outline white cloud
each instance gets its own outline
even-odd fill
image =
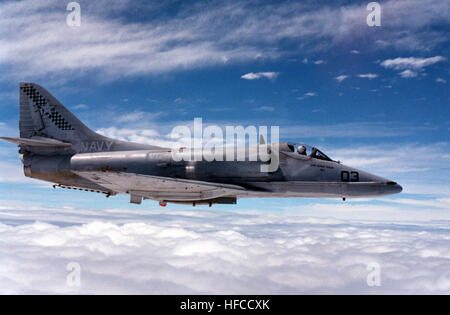
[[[124,141],[129,141],[138,143],[149,144],[168,148],[171,147],[177,146],[178,142],[174,140],[169,139],[168,136],[161,135],[157,129],[143,129],[123,128],[110,127],[106,128],[102,128],[95,131],[107,137]]]
[[[446,58],[439,56],[433,56],[435,57],[423,58],[419,58],[413,57],[403,58],[399,57],[394,59],[389,59],[385,60],[380,63],[381,66],[388,69],[392,69],[400,71],[399,74],[402,78],[413,78],[418,76],[418,72],[422,72],[422,75],[424,75],[424,70],[426,67],[442,61],[446,60]]]
[[[450,236],[447,223],[429,223],[397,224],[378,222],[363,222],[290,216],[285,214],[241,213],[226,211],[129,210],[119,209],[91,210],[70,208],[60,209],[34,209],[34,215],[27,211],[3,208],[0,212],[1,221],[14,223],[0,223],[0,290],[1,294],[34,293],[140,293],[163,294],[283,294],[328,293],[450,293],[450,250],[446,242]],[[81,266],[81,288],[66,287],[67,266],[72,261]],[[367,287],[367,264],[377,262],[381,268],[382,287]],[[47,216],[51,221],[28,222],[30,217]],[[333,205],[319,205],[313,210],[332,209]],[[348,211],[364,211],[364,206],[349,207]],[[373,211],[369,205],[365,211]],[[335,207],[337,212],[343,207]]]
[[[353,54],[359,54],[361,53],[357,50],[351,50],[350,53]]]
[[[317,93],[313,92],[309,92],[305,93],[303,96],[296,98],[299,100],[303,100],[307,98],[317,96]]]
[[[259,72],[255,73],[251,72],[241,76],[242,79],[250,80],[254,80],[264,78],[270,79],[274,79],[280,74],[277,72]]]
[[[379,76],[376,74],[369,73],[367,74],[359,74],[358,77],[361,78],[366,78],[370,80],[377,78]]]
[[[434,57],[424,58],[418,58],[414,57],[404,58],[399,57],[394,59],[388,59],[383,61],[380,65],[385,68],[389,68],[397,70],[412,69],[419,70],[428,66],[447,59],[439,55]]]
[[[418,76],[417,72],[407,69],[408,70],[405,70],[399,73],[399,75],[403,78],[413,78]]]
[[[444,85],[447,81],[444,79],[439,77],[438,79],[437,77],[435,81],[439,83],[444,83]]]
[[[339,83],[340,83],[349,77],[348,75],[340,75],[334,78],[336,79]]]
[[[313,64],[319,65],[325,63],[325,61],[323,60],[318,60],[313,62],[315,63]]]

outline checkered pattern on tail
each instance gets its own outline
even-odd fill
[[[40,113],[45,115],[61,130],[75,130],[61,115],[61,114],[56,111],[54,107],[49,107],[46,99],[32,86],[28,85],[21,87],[21,90],[33,101]],[[50,108],[50,111],[46,111],[45,108]]]

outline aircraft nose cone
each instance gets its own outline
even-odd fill
[[[403,190],[402,186],[401,186],[395,182],[391,181],[387,181],[389,182],[386,182],[386,191],[390,194],[395,194],[399,193]]]

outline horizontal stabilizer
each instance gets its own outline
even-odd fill
[[[49,138],[42,137],[22,138],[21,138],[0,137],[0,139],[13,143],[23,146],[47,147],[70,147],[72,144]]]

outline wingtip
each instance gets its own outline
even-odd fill
[[[14,140],[16,138],[8,137],[0,137],[0,140],[3,140],[11,143],[15,143]]]

